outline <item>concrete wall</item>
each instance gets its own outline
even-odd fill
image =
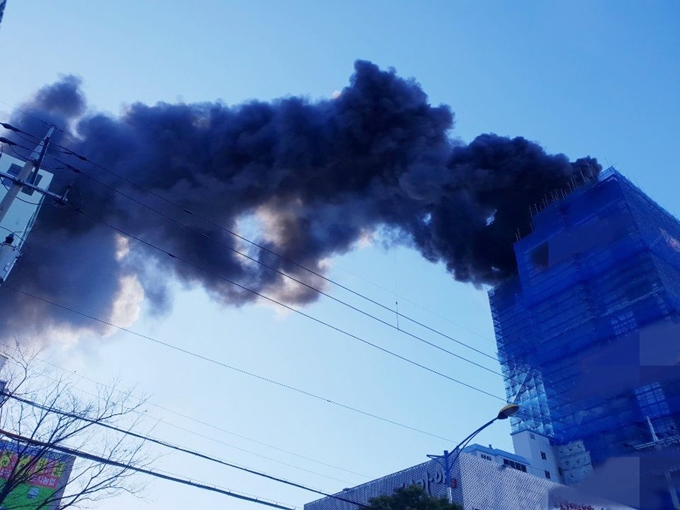
[[[455,481],[453,492],[454,501],[462,503],[465,510],[555,510],[562,503],[591,504],[598,510],[619,510],[627,507],[617,506],[579,494],[575,490],[547,479],[504,466],[495,460],[487,460],[473,454],[463,453],[454,467],[452,477]],[[435,461],[422,464],[338,493],[337,495],[360,504],[367,504],[371,498],[391,494],[399,487],[413,484],[420,485],[433,497],[445,497],[446,489],[443,479],[443,470]],[[324,498],[304,505],[304,510],[355,510],[355,506],[350,503],[331,498]]]
[[[549,438],[537,433],[526,430],[512,435],[515,453],[525,458],[529,461],[529,467],[528,471],[535,476],[548,479],[546,472],[550,475],[549,479],[559,483],[564,483],[564,478],[560,470],[559,461],[556,449],[551,443]]]

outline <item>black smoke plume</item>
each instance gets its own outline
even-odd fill
[[[529,231],[531,205],[580,176],[584,169],[597,173],[601,167],[590,157],[571,162],[565,155],[547,155],[540,146],[525,139],[482,134],[467,145],[450,138],[455,116],[448,106],[432,106],[418,84],[364,61],[357,61],[349,85],[334,99],[313,102],[299,97],[229,106],[220,103],[132,105],[119,116],[88,112],[78,79],[70,77],[43,88],[22,109],[35,117],[15,116],[13,124],[39,136],[46,128],[36,117],[72,130],[74,137],[62,136],[57,142],[150,191],[195,213],[187,214],[124,180],[52,147],[45,164],[57,174],[51,189],[59,192],[74,180],[70,207],[45,205],[25,255],[9,279],[8,284],[102,319],[113,316],[127,277],[140,282],[148,304],[161,311],[169,304],[168,282],[202,287],[221,302],[243,305],[257,296],[227,282],[223,278],[297,305],[318,298],[310,289],[285,282],[280,274],[244,259],[228,248],[246,251],[266,264],[321,287],[321,283],[291,261],[323,274],[323,260],[350,251],[362,237],[378,231],[391,243],[409,244],[432,262],[443,261],[454,279],[476,285],[496,283],[516,272],[512,246],[517,232]],[[85,319],[19,294],[4,291],[0,296],[6,323],[36,323],[92,327]],[[240,220],[255,215],[267,221],[257,240],[266,250],[247,246],[218,226],[238,231]],[[95,182],[64,168],[54,157],[82,169],[108,185],[191,227],[186,229]],[[91,218],[98,218],[169,252],[173,257],[134,241],[124,242],[116,231]]]

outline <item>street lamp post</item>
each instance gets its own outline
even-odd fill
[[[453,503],[451,471],[462,450],[466,443],[473,439],[477,435],[497,420],[503,420],[515,414],[519,409],[518,404],[508,404],[499,411],[497,416],[477,429],[460,442],[452,451],[445,450],[442,455],[428,455],[429,458],[435,460],[440,463],[444,469],[444,476],[447,489],[447,498],[449,503]]]

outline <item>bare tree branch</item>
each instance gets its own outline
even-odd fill
[[[23,508],[54,510],[85,507],[103,499],[122,493],[138,495],[144,488],[132,470],[120,466],[145,467],[150,463],[143,450],[143,441],[121,432],[138,430],[142,424],[142,411],[147,401],[134,396],[132,390],[118,390],[118,382],[97,388],[96,397],[86,399],[76,394],[76,387],[67,376],[55,376],[54,372],[38,369],[35,360],[38,352],[19,342],[12,351],[0,377],[7,382],[0,398],[0,429],[36,441],[32,445],[4,439],[0,440],[0,505],[9,510]],[[71,458],[50,448],[61,447],[77,450],[86,446],[96,457],[112,461],[112,465],[81,458]],[[32,500],[18,501],[18,494],[25,494],[28,486],[41,495]],[[61,468],[70,472],[68,477],[55,477]]]

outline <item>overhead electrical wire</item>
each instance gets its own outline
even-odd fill
[[[322,324],[350,337],[420,368],[487,395],[504,402],[504,400],[497,396],[442,373],[370,342],[349,332],[287,305],[270,297],[228,279],[179,257],[169,252],[100,219],[86,213],[81,209],[75,208],[67,204],[73,209],[82,214],[108,226],[126,237],[133,239],[147,246],[155,249],[171,257],[188,264],[197,269],[205,271],[212,276],[222,279],[235,286],[301,315],[318,323]],[[145,204],[104,183],[67,163],[55,158],[59,162],[75,172],[89,178],[113,191],[121,194],[141,205],[160,214],[186,228],[190,227],[166,215],[157,211]],[[270,266],[265,266],[270,269],[276,271],[283,276],[287,277],[320,293],[357,311],[377,320],[386,325],[393,327],[393,325],[330,295],[280,271]],[[502,377],[503,375],[449,351],[408,332],[403,332],[425,343],[475,365],[483,369]],[[67,154],[77,157],[96,166],[100,166],[89,161],[86,157],[82,156],[67,148],[61,146]],[[145,190],[134,183],[119,175],[118,177],[170,203],[175,207],[179,207],[161,196],[149,190]],[[262,262],[245,254],[241,253],[226,245],[222,245],[258,263]],[[452,340],[468,347],[488,357],[489,355],[455,339],[451,338]],[[227,230],[227,231],[249,242],[254,243],[244,237],[232,232]],[[377,302],[374,303],[378,304],[391,311],[391,309]],[[183,211],[194,214],[189,210],[182,208]],[[201,234],[210,239],[210,237],[202,233]],[[222,229],[224,227],[214,224]],[[254,244],[264,249],[261,245]],[[316,275],[320,277],[324,276],[320,274]],[[304,269],[308,269],[301,266]]]
[[[94,180],[102,185],[106,186],[116,192],[120,192],[114,188],[112,188],[104,183],[92,177],[85,173],[62,161],[57,159],[57,161],[61,163],[62,164],[68,165],[69,168]],[[388,351],[381,348],[369,342],[369,345],[371,345],[388,353],[395,355],[401,359],[411,362],[411,361],[406,358],[403,357],[398,355],[395,353],[391,353],[391,351]],[[132,197],[128,197],[129,199],[134,200],[141,205],[143,205],[147,207],[149,207],[144,204],[138,201]],[[166,251],[161,249],[161,251],[162,251],[172,257],[176,258],[178,258]],[[280,304],[291,310],[296,310],[291,307],[287,307],[287,305],[283,305],[282,303],[275,302],[278,304]],[[419,364],[416,365],[422,368],[424,368],[427,370],[432,370],[427,368],[429,367],[424,367],[423,365]],[[449,377],[436,371],[434,372],[445,377],[449,378]],[[495,397],[493,398],[498,398],[494,395],[489,394],[488,392],[483,392],[486,394]],[[121,231],[120,233],[124,235],[127,235],[127,233]],[[358,311],[362,312],[364,312],[354,307],[351,307]],[[301,282],[296,279],[297,282],[301,284],[304,284],[304,282]],[[343,331],[338,329],[340,328],[337,328],[333,327],[333,328],[338,330],[342,332]],[[85,214],[82,210],[79,210],[80,213]],[[181,225],[186,227],[186,225],[180,223]],[[454,382],[462,382],[460,381],[454,380]],[[140,239],[136,239],[141,242],[143,241]],[[302,314],[309,317],[308,314],[303,314],[305,313]],[[469,386],[468,384],[462,383],[463,384],[467,386]],[[328,296],[330,297],[337,300],[338,299],[331,297],[333,296]],[[150,245],[150,243],[146,243],[144,244]],[[326,324],[328,323],[326,323],[322,321],[322,323]],[[353,334],[352,336],[356,338],[355,334],[354,336]],[[274,270],[276,269],[274,268],[270,268]],[[261,295],[259,296],[263,297],[265,296]],[[481,367],[484,368],[487,370],[486,367]],[[244,287],[240,286],[238,286],[242,288]],[[250,291],[252,290],[248,289],[246,289]],[[113,228],[113,226],[109,225],[110,226]],[[234,282],[229,282],[232,283],[236,283]],[[250,258],[253,260],[256,260],[254,259]],[[449,352],[451,351],[447,351],[445,352]],[[170,219],[172,218],[167,217]],[[119,230],[120,232],[120,229],[116,229]],[[244,255],[245,257],[245,254],[241,254]],[[95,218],[94,218],[95,220],[97,219]],[[350,307],[352,306],[350,305],[349,305]],[[230,248],[232,247],[227,247]],[[217,276],[219,275],[214,275]],[[499,398],[500,401],[501,399]]]
[[[64,417],[75,419],[117,432],[147,442],[161,446],[165,448],[187,454],[205,460],[245,472],[280,483],[352,504],[367,508],[366,506],[358,502],[298,483],[233,463],[161,440],[150,436],[123,429],[102,421],[92,419],[73,413],[61,410],[52,406],[46,406],[22,397],[16,396],[7,391],[0,391],[0,395],[2,395],[38,409]]]
[[[139,397],[135,397],[139,402],[159,409],[210,428],[254,443],[298,458],[360,477],[366,480],[371,479],[368,475],[290,451],[234,432],[200,419],[176,411]],[[353,483],[346,480],[327,475],[264,455],[235,445],[197,431],[157,417],[151,417],[152,421],[177,429],[181,431],[242,452],[291,468],[332,480],[348,484]],[[48,365],[70,375],[74,375],[95,384],[99,387],[105,387],[121,393],[113,387],[64,368],[36,356],[32,360]],[[74,390],[94,398],[99,398],[99,396],[74,385]],[[132,411],[142,417],[149,418],[149,413],[138,411]]]
[[[369,302],[391,313],[395,313],[394,309],[322,274],[244,236],[186,208],[139,184],[99,164],[63,145],[54,142],[50,145],[60,148],[64,154],[75,157],[100,169],[135,187],[140,190],[155,197],[187,214],[191,215],[245,242],[301,269],[329,283]],[[397,312],[399,317],[406,320],[497,362],[496,357],[478,349],[449,335],[408,316]],[[259,260],[252,258],[233,249],[202,233],[200,234],[253,261],[301,284],[318,293],[343,304],[351,306],[321,290],[297,279],[286,273],[271,267]],[[96,180],[101,184],[151,210],[187,228],[191,228],[137,200],[121,192],[116,188]],[[89,177],[80,170],[51,156],[61,163],[67,165],[70,169]],[[55,128],[69,137],[76,139],[72,134],[60,128]],[[394,325],[370,316],[391,327],[398,329]],[[39,140],[38,136],[18,130],[22,133],[27,134]],[[0,124],[14,129],[18,129],[8,124]],[[364,311],[351,307],[367,315]],[[421,341],[425,341],[419,337],[414,337]],[[16,110],[21,113],[26,114],[20,110]],[[40,121],[47,124],[44,120]]]
[[[148,241],[102,219],[68,205],[65,206],[95,222],[100,223],[114,230],[125,237],[133,240],[166,255],[191,267],[230,284],[240,289],[310,320],[391,356],[401,360],[416,367],[500,401],[505,402],[503,398],[441,372],[369,341],[355,334],[287,304],[272,297],[255,290],[203,267],[186,259],[176,255]]]
[[[498,372],[446,349],[419,336],[399,328],[393,324],[332,295],[276,268],[256,258],[242,252],[204,233],[197,230],[162,212],[157,210],[135,198],[114,187],[107,184],[77,168],[52,156],[58,162],[65,165],[65,168],[85,177],[141,206],[186,229],[203,236],[218,245],[246,259],[256,263],[282,276],[352,310],[372,319],[399,332],[459,359],[496,375],[503,375]],[[497,362],[494,357],[472,347],[465,345],[471,349]]]
[[[287,275],[286,274],[276,270],[275,268],[269,268],[278,272],[283,275],[290,278],[295,281],[320,293],[321,294],[341,303],[345,304],[345,303],[332,296],[329,295],[323,291],[317,289],[307,284]],[[137,203],[154,211],[154,209],[139,201],[132,197],[130,197],[110,186],[106,184],[101,182],[94,178],[92,179],[109,188],[116,192],[118,192]],[[260,263],[260,261],[249,256],[241,253],[226,245],[219,243],[223,246],[234,251],[239,254],[256,262]],[[494,374],[502,377],[504,381],[507,381],[509,378],[498,372],[493,371],[485,367],[480,367]],[[485,391],[478,388],[474,387],[474,389],[501,401],[506,401],[498,396],[492,395]],[[445,349],[443,350],[472,364],[477,366],[481,366],[480,365],[466,358],[461,357],[455,354],[451,353]],[[400,358],[411,363],[416,363],[410,360],[388,350],[384,349],[385,353],[386,352],[395,355]],[[343,333],[356,338],[355,336],[350,333],[335,327],[336,326],[328,325],[332,328]],[[275,303],[286,308],[290,310],[295,311],[296,309],[284,304],[274,300]],[[167,216],[160,212],[156,211],[159,214],[164,216],[174,221],[187,228],[191,228],[174,219]],[[389,326],[394,328],[394,326],[376,317],[366,314],[374,318],[380,322]],[[408,334],[428,344],[433,345],[429,342],[414,335]],[[430,368],[417,363],[419,367],[429,371],[433,370]],[[366,313],[361,310],[356,309],[353,305],[346,304],[351,308],[356,310],[362,313]],[[177,257],[159,248],[154,246],[157,249],[159,249],[174,258],[178,258]],[[298,312],[305,316],[311,317],[313,321],[314,320],[318,320],[316,318],[309,316],[303,312],[299,311]],[[464,386],[471,387],[468,384],[458,380],[456,380],[459,384],[463,384]],[[435,371],[435,373],[444,377],[448,378],[450,377],[445,375],[440,372]],[[256,291],[250,290],[252,289],[244,289],[255,293],[260,296],[262,295]],[[132,237],[141,242],[148,245],[149,244],[133,236]],[[248,242],[250,242],[248,239],[242,236],[237,236]],[[62,161],[56,158],[55,158],[59,163],[66,164]],[[89,176],[83,172],[80,172],[81,174],[91,178],[91,176]],[[158,196],[160,198],[164,198],[152,192],[151,192],[154,196]],[[242,288],[239,284],[235,284],[235,283],[228,280],[231,283],[236,285]],[[376,347],[377,349],[383,350],[381,347]],[[213,273],[214,276],[218,277],[220,276]],[[375,344],[368,343],[375,347],[375,346]],[[564,404],[568,403],[567,401],[563,401]],[[90,161],[83,157],[85,161]],[[82,211],[78,211],[82,213],[87,214]],[[438,348],[440,347],[435,345],[433,346]],[[521,410],[519,415],[523,414]],[[321,323],[328,324],[322,321],[321,321]],[[122,234],[127,236],[127,233]],[[209,238],[209,236],[205,235],[204,236]],[[191,264],[190,262],[186,261],[187,263]],[[319,274],[320,277],[324,277],[323,276]],[[475,351],[476,349],[470,347]],[[264,265],[268,268],[269,266]],[[115,226],[111,228],[116,228]],[[358,341],[363,341],[362,339]],[[94,165],[97,166],[99,165]],[[178,207],[180,206],[175,206]],[[258,246],[260,245],[255,245]],[[480,352],[482,351],[477,351]],[[481,353],[484,354],[486,353]]]
[[[197,230],[139,200],[75,167],[53,156],[48,156],[64,165],[66,169],[70,170],[95,182],[139,205],[175,223],[180,226],[198,234],[244,258],[260,265],[315,292],[399,332],[459,359],[497,375],[502,375],[500,373],[446,349],[410,332],[404,330],[395,325],[357,307],[289,274],[218,240],[203,232]],[[248,243],[275,255],[285,261],[293,263],[316,276],[365,299],[386,310],[394,313],[392,309],[326,277],[322,274],[306,268],[239,234],[211,222],[212,224]],[[426,325],[399,313],[399,318],[404,318],[430,331],[440,335],[488,358],[497,362],[497,358]],[[186,209],[182,208],[187,213],[194,214]],[[155,196],[160,196],[151,192]]]
[[[82,210],[65,204],[74,210],[117,231],[123,235],[194,267],[239,288],[303,316],[352,338],[365,344],[420,368],[477,391],[496,399],[503,401],[501,398],[486,391],[447,375],[380,346],[340,328],[268,296],[201,267],[185,259],[179,257],[159,247],[121,229],[107,222],[86,213]],[[389,323],[351,305],[305,283],[267,265],[271,269],[336,301],[341,303],[390,327],[395,327]],[[404,333],[425,343],[501,377],[501,374],[475,362],[451,352],[413,334],[400,330]],[[59,163],[64,164],[70,169],[95,181],[113,191],[121,194],[141,205],[153,210],[152,208],[64,162],[55,158]],[[251,260],[258,262],[257,260],[230,247],[222,244],[226,248],[230,249]],[[168,216],[156,211],[170,220],[177,221]],[[186,228],[190,228],[182,223],[176,222]]]
[[[290,468],[310,474],[345,484],[345,485],[355,483],[337,477],[328,475],[287,462],[237,446],[185,427],[154,417],[154,421],[176,429],[188,434],[201,438],[253,456]],[[354,474],[354,471],[336,466],[285,450],[271,445],[266,445],[273,449],[283,451],[291,455],[324,465],[342,471]],[[371,480],[367,475],[355,474],[360,476],[365,480]],[[224,430],[216,426],[209,424],[206,425],[219,430]],[[262,444],[261,442],[251,439],[251,441]]]
[[[495,361],[495,357],[477,349],[446,334],[408,316],[400,313],[392,308],[381,303],[338,282],[299,263],[261,245],[208,219],[196,214],[185,208],[164,199],[167,202],[186,213],[193,215],[226,232],[252,245],[270,253],[283,260],[289,262],[322,279],[359,297],[372,303],[389,312],[396,312],[399,317],[411,322],[472,350]],[[81,160],[101,169],[148,193],[155,195],[155,193],[124,177],[103,167],[83,156],[80,156],[69,148],[58,144],[52,143],[61,148],[65,154],[76,156]],[[487,341],[492,342],[494,341],[475,331],[461,325],[428,309],[401,295],[397,295],[398,299],[403,299],[417,307],[450,323],[458,327],[461,327]],[[383,290],[388,290],[381,286],[361,276],[344,269],[351,274]],[[57,128],[57,130],[70,137],[76,139],[73,135],[63,129]],[[29,135],[39,142],[40,138],[35,135],[18,130],[20,132]],[[23,114],[28,115],[27,113],[17,109],[17,111]],[[264,265],[261,261],[255,260],[256,263]],[[150,207],[145,204],[139,204],[148,208]],[[0,125],[11,126],[7,124],[0,123]],[[41,120],[44,124],[49,125],[47,122]],[[233,248],[227,246],[228,250]],[[288,274],[283,275],[290,278]],[[116,192],[120,191],[114,188]],[[308,285],[303,282],[302,285]],[[91,177],[87,175],[83,173],[87,177]],[[319,290],[313,289],[318,292]],[[54,158],[54,156],[48,156]]]
[[[302,315],[307,318],[331,328],[374,348],[428,371],[467,387],[475,390],[502,401],[500,398],[485,391],[416,362],[348,332],[263,294],[207,270],[211,275],[224,280],[231,284],[294,312]],[[288,278],[354,310],[376,320],[385,325],[397,329],[403,333],[431,346],[474,365],[496,375],[502,376],[502,374],[452,352],[409,332],[404,331],[394,325],[337,298],[306,283],[241,252],[212,238],[201,232],[202,235],[228,249],[255,262],[259,263],[283,276]],[[65,162],[51,156],[69,169],[94,181],[148,209],[157,213],[185,228],[192,228],[175,219],[152,208],[146,204],[97,179]],[[200,270],[205,270],[199,266],[177,256],[144,240],[108,223],[93,217],[80,209],[71,208],[118,231],[119,233],[160,251],[169,256],[187,263]],[[452,338],[450,339],[493,359],[490,355]],[[81,156],[67,148],[61,147],[69,153],[92,164],[86,157]],[[183,208],[186,212],[193,213]],[[251,241],[243,237],[244,240]]]
[[[52,450],[76,457],[83,458],[100,464],[113,466],[126,470],[143,474],[192,487],[217,493],[242,500],[283,510],[298,510],[294,507],[286,506],[279,503],[245,495],[241,493],[194,481],[189,479],[176,476],[109,459],[77,449],[40,441],[7,431],[0,429],[0,435],[4,435],[16,441],[25,443],[29,445]]]
[[[245,290],[252,292],[261,297],[302,315],[335,330],[392,355],[426,370],[475,390],[479,391],[498,400],[503,401],[500,397],[458,380],[383,348],[371,343],[359,337],[309,315],[262,294],[245,287],[235,282],[227,281]],[[124,235],[132,238],[146,245],[154,248],[176,259],[183,260],[170,253],[128,233],[114,226],[100,220],[88,214],[81,210],[71,207],[75,211],[80,213],[94,220],[104,224]],[[447,440],[449,439],[408,426],[364,412],[359,410],[353,409],[361,413],[432,436]],[[58,304],[30,294],[18,289],[5,285],[5,287],[30,296],[60,307],[65,308],[74,313],[81,313],[77,311]],[[119,327],[108,322],[83,314],[92,319],[106,324],[112,327]],[[172,346],[170,347],[188,353],[186,350]],[[208,272],[215,277],[225,279],[219,275]],[[350,407],[337,403],[334,404],[347,408]],[[314,396],[329,402],[330,400],[320,397]],[[228,367],[242,372],[244,372],[234,367]],[[311,394],[302,390],[295,389],[310,395]],[[261,379],[268,380],[260,376],[255,376]],[[125,328],[119,328],[130,332],[132,332]],[[193,264],[191,264],[199,269],[203,269]],[[157,341],[159,343],[165,343]]]
[[[208,223],[247,243],[252,245],[302,269],[377,306],[394,314],[395,310],[334,280],[276,252],[182,206],[177,204],[157,193],[142,186],[137,183],[90,160],[86,157],[62,145],[53,144],[61,149],[64,154],[75,157],[96,167],[173,206],[184,212]],[[246,287],[197,266],[114,226],[91,216],[81,210],[71,207],[75,210],[120,232],[119,233],[160,251],[171,257],[191,265],[240,288],[304,316],[383,351],[422,368],[499,400],[506,401],[499,397],[450,377],[362,339],[352,334]],[[388,326],[396,329],[427,344],[502,377],[505,380],[509,379],[502,374],[496,372],[403,330],[331,295],[281,271],[271,267],[218,241],[203,233],[197,233],[251,260],[335,301],[343,304]],[[83,175],[142,206],[159,214],[186,228],[192,228],[160,212],[113,187],[102,182],[80,170],[50,155],[54,159],[76,173]],[[496,358],[408,316],[399,314],[398,316],[487,357],[496,360]],[[69,132],[56,128],[67,136],[74,137]]]
[[[153,407],[201,425],[259,445],[280,452],[314,463],[361,477],[367,480],[371,478],[368,475],[319,460],[251,438],[208,422],[141,398],[135,397],[139,401]],[[277,463],[323,477],[346,483],[350,482],[284,462],[231,444],[157,417],[152,419],[163,424],[217,443]],[[36,356],[34,360],[57,369],[67,374],[76,376],[81,379],[88,381],[100,387],[105,387],[117,391],[121,391],[110,386],[55,364]],[[96,395],[76,387],[77,390],[92,397],[98,398]],[[148,416],[147,414],[139,412],[140,415]]]
[[[26,142],[33,143],[36,138],[36,136],[30,133],[25,132],[7,123],[0,122],[0,126],[4,128],[12,131],[20,138]],[[29,136],[23,136],[27,134]]]
[[[232,236],[297,267],[329,283],[394,314],[394,309],[346,286],[273,250],[186,208],[149,189],[142,186],[121,175],[93,162],[87,158],[62,145],[53,144],[63,150],[66,155],[73,156],[98,168],[155,197],[185,213],[204,221],[208,224],[221,230]],[[349,304],[323,291],[261,261],[240,252],[203,233],[200,234],[240,255],[322,295],[371,317],[390,327],[398,330],[395,326]],[[399,313],[399,317],[426,329],[497,362],[497,358],[449,335],[429,326],[406,315]],[[100,184],[158,214],[186,228],[192,228],[126,194],[116,188],[96,180]],[[94,180],[91,176],[51,155],[54,160],[66,165],[72,170]],[[410,335],[419,340],[434,345],[418,337]],[[403,333],[410,334],[406,331],[399,330]]]
[[[395,313],[394,309],[379,302],[342,284],[295,261],[284,256],[221,225],[216,223],[209,219],[201,216],[186,208],[173,202],[151,190],[147,189],[131,180],[96,163],[68,148],[58,144],[53,144],[62,149],[65,154],[73,156],[119,178],[124,181],[149,194],[173,206],[190,215],[192,215],[220,229],[241,240],[273,255],[306,271],[315,276],[324,280],[385,310]],[[405,319],[430,331],[473,350],[491,359],[497,360],[496,358],[427,325],[410,317],[396,312],[399,318]],[[507,382],[508,377],[473,362],[433,344],[415,335],[405,332],[406,334],[455,356],[463,359],[486,370],[501,376]],[[271,269],[278,272],[283,276],[291,279],[313,290],[334,300],[344,304],[344,302],[326,293],[275,269]],[[42,122],[46,125],[51,125],[44,120],[1,101],[0,102],[27,116],[32,117]],[[62,129],[57,127],[56,129],[67,136],[77,140],[71,133]],[[393,325],[376,317],[377,320],[391,327],[395,327]],[[38,139],[36,136],[19,130],[20,132]],[[138,201],[139,204],[152,210],[154,209]],[[360,310],[356,310],[367,315],[373,317],[372,315]],[[209,239],[215,240],[202,233],[200,234]],[[88,175],[81,171],[80,173],[89,177]],[[174,219],[172,220],[182,225],[184,225]],[[224,246],[240,254],[230,247]],[[642,427],[637,426],[642,430],[647,430]],[[241,255],[250,258],[248,255],[242,254]],[[356,308],[351,305],[347,305],[351,308]],[[562,403],[569,404],[566,400]],[[255,260],[258,264],[262,262]],[[519,416],[523,414],[520,410]],[[0,139],[1,142],[7,139]],[[589,411],[597,414],[595,411]],[[118,192],[114,187],[114,191]],[[163,214],[157,211],[158,214]]]
[[[452,439],[392,420],[318,395],[308,391],[229,365],[225,363],[154,338],[127,328],[76,310],[72,308],[8,285],[4,284],[0,289],[8,289],[87,318],[171,349],[196,358],[216,365],[278,386],[331,404],[363,415],[432,437],[444,440],[453,443]],[[479,388],[470,386],[474,389],[490,396],[504,403],[505,399],[489,393]]]
[[[123,235],[162,252],[171,257],[177,259],[240,288],[272,302],[289,310],[302,315],[312,320],[369,345],[419,367],[499,400],[505,400],[486,391],[451,377],[365,340],[355,335],[258,292],[248,288],[190,262],[180,258],[146,241],[92,216],[79,209],[66,205],[74,210],[117,231]],[[253,258],[215,240],[201,232],[197,232],[205,237],[231,250],[272,270],[333,300],[341,303],[390,327],[397,329],[393,325],[338,299],[325,292],[265,264]],[[202,219],[242,240],[271,253],[316,275],[390,311],[394,310],[331,280],[319,273],[315,272],[264,247],[205,218],[197,216]],[[91,179],[140,205],[161,215],[186,228],[192,228],[156,210],[132,197],[70,165],[53,156],[49,156],[59,163],[66,165],[67,169]],[[155,192],[148,190],[128,179],[99,165],[63,146],[57,145],[66,151],[65,152],[108,172],[146,192],[180,209],[189,214],[194,214],[193,212],[173,203]],[[504,381],[509,380],[506,376],[433,344],[415,335],[400,330],[408,335],[444,351],[454,356],[502,377]],[[470,348],[488,357],[489,355],[453,338],[449,337],[454,341]],[[413,321],[428,329],[432,329],[425,325]],[[435,332],[448,337],[448,336],[433,329],[431,330]],[[568,400],[562,403],[569,404]],[[520,417],[524,412],[520,411]],[[409,318],[399,315],[404,318]]]
[[[503,399],[453,378],[434,370],[419,363],[415,362],[386,349],[380,347],[343,330],[286,305],[255,291],[253,291],[235,282],[227,281],[247,291],[252,292],[261,297],[300,314],[315,321],[328,326],[335,330],[345,334],[385,352],[426,370],[481,392],[499,400],[503,401]],[[126,232],[121,229],[95,218],[81,210],[76,209],[72,207],[76,211],[95,220],[105,224],[127,237],[131,237],[140,242],[148,246],[155,248],[168,255],[174,258],[179,258],[174,255],[143,240]],[[216,277],[220,277],[220,275],[208,272]],[[198,268],[202,269],[194,264],[190,264]]]
[[[64,206],[92,220],[102,224],[126,237],[166,255],[193,268],[274,304],[342,334],[384,353],[424,370],[503,402],[503,399],[487,391],[450,376],[367,340],[346,330],[282,302],[272,297],[237,282],[168,251],[107,221],[87,213],[81,208],[75,207],[66,202]],[[502,377],[502,375],[467,359],[471,363]],[[452,353],[455,356],[460,357]]]
[[[342,329],[274,299],[206,269],[202,268],[196,264],[181,258],[153,244],[123,230],[105,221],[88,214],[81,209],[66,204],[66,206],[79,213],[93,220],[103,224],[115,230],[124,236],[134,240],[159,251],[169,256],[185,263],[193,267],[225,281],[255,295],[319,323],[366,344],[409,363],[413,364],[425,370],[487,395],[505,403],[505,399],[492,394],[481,389],[454,378],[388,350]],[[88,177],[90,176],[66,163],[51,156],[62,164],[66,164],[68,168]],[[74,155],[85,161],[90,162],[83,156],[77,155],[76,153],[67,149]],[[506,380],[508,379],[502,374],[491,371]],[[135,186],[140,186],[122,177],[121,177]],[[160,195],[150,192],[159,198],[164,199]],[[100,183],[109,187],[105,183]],[[113,187],[112,190],[116,191]]]
[[[445,437],[374,414],[339,402],[299,388],[233,366],[206,356],[135,331],[125,327],[114,324],[110,321],[104,320],[28,292],[11,286],[5,283],[0,288],[10,290],[89,319],[102,324],[165,347],[195,358],[215,365],[286,389],[333,405],[369,417],[422,434],[447,441],[454,441],[450,438]]]

